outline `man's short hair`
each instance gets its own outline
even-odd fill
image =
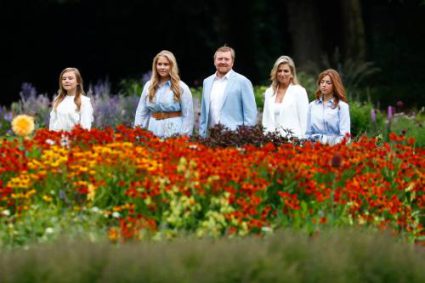
[[[231,54],[232,59],[234,62],[235,58],[235,52],[233,48],[229,46],[225,45],[224,45],[220,47],[219,47],[214,54],[214,59],[215,59],[218,52],[230,52]]]

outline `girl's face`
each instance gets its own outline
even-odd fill
[[[329,75],[327,75],[323,77],[319,83],[320,91],[324,96],[328,96],[332,94],[333,94],[333,83]]]
[[[171,65],[169,61],[166,57],[163,56],[159,56],[159,57],[156,64],[156,68],[157,72],[159,75],[161,80],[168,80],[170,76]]]
[[[288,85],[291,83],[293,76],[289,65],[285,63],[281,64],[280,64],[277,70],[276,77],[277,75],[277,81],[280,83],[278,84]]]
[[[78,85],[75,73],[72,71],[68,71],[70,72],[65,72],[62,76],[62,86],[64,90],[68,93],[73,92],[75,91]]]

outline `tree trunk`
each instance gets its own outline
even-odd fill
[[[359,60],[364,61],[366,53],[365,33],[360,0],[340,0],[341,5],[341,9],[343,24],[343,33],[344,55],[345,59],[349,58],[355,60]]]
[[[311,69],[312,63],[314,65],[319,62],[322,51],[321,33],[320,22],[317,13],[316,5],[316,0],[286,0],[288,15],[288,27],[291,37],[293,54],[287,54],[295,59],[296,66],[302,69]]]

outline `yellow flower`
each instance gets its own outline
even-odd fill
[[[44,201],[49,202],[53,201],[52,200],[52,197],[51,197],[47,195],[43,195],[43,197],[42,197]]]
[[[15,134],[21,136],[27,136],[31,134],[34,130],[34,118],[28,115],[23,114],[17,116],[13,119],[11,123],[12,125],[12,129]]]

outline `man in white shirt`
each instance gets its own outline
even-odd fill
[[[218,48],[214,55],[214,64],[216,68],[216,73],[210,76],[204,80],[201,105],[201,112],[199,134],[203,137],[207,137],[207,129],[219,124],[221,124],[230,129],[234,130],[239,126],[243,125],[252,126],[256,124],[257,110],[252,83],[244,76],[232,70],[234,62],[235,54],[234,50],[228,46],[223,46]]]

